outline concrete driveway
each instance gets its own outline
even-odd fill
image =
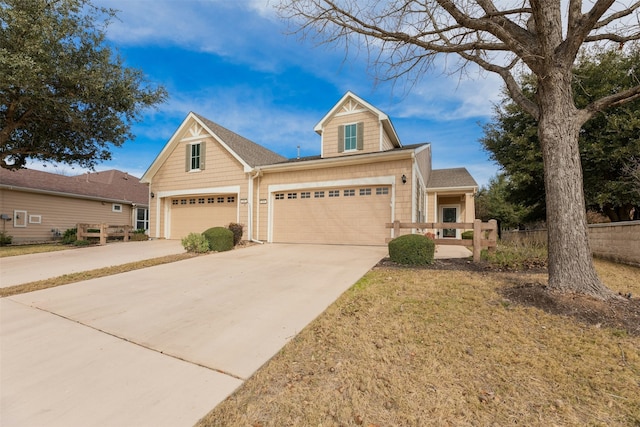
[[[78,248],[61,251],[41,253],[10,257],[0,258],[0,287],[6,287],[56,277],[67,274],[85,271],[175,254],[184,253],[180,240],[150,240],[146,241],[116,242],[105,245]]]
[[[0,299],[0,426],[190,426],[230,394],[387,253],[387,247],[328,246],[271,244],[220,253],[26,294]]]

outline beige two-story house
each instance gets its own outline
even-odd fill
[[[375,245],[384,245],[394,232],[384,225],[398,219],[404,222],[472,222],[475,218],[474,200],[477,184],[465,168],[431,170],[431,144],[402,145],[388,115],[354,94],[348,91],[313,129],[321,136],[320,155],[310,157],[287,159],[195,113],[189,114],[140,180],[149,184],[150,235],[157,238],[178,239],[192,232],[201,232],[211,227],[237,222],[246,225],[244,238],[264,242]],[[433,232],[444,238],[459,238],[460,230],[419,230]]]

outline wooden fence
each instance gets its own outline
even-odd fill
[[[110,225],[104,223],[100,224],[77,224],[77,240],[84,240],[89,237],[99,237],[100,241],[100,245],[105,245],[108,238],[117,237],[123,237],[123,241],[128,241],[132,229],[132,225]],[[99,231],[92,231],[97,230]]]
[[[490,251],[495,249],[497,245],[497,220],[491,220],[485,223],[478,219],[471,223],[404,223],[400,221],[385,224],[386,228],[390,228],[394,230],[394,236],[399,237],[401,229],[460,229],[464,230],[473,229],[473,238],[472,242],[473,250],[473,262],[480,262],[481,248],[488,248]],[[469,246],[469,241],[465,239],[447,239],[439,238],[434,240],[437,245],[456,245]]]

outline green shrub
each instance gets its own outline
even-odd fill
[[[473,230],[467,230],[469,231],[464,231],[462,234],[462,239],[472,240],[473,238],[473,234],[474,234]]]
[[[391,260],[397,263],[408,265],[420,265],[431,264],[434,258],[435,244],[433,240],[423,235],[415,234],[410,234],[398,237],[389,242],[388,247]]]
[[[65,231],[62,238],[62,243],[65,244],[73,244],[77,239],[77,228],[70,228]]]
[[[238,244],[241,241],[243,233],[243,225],[238,223],[231,223],[228,225],[228,229],[233,232],[233,238],[234,246]]]
[[[202,233],[207,240],[208,241],[210,250],[219,252],[226,251],[233,249],[234,245],[234,235],[232,231],[227,228],[221,227],[215,227],[209,229]]]
[[[75,240],[71,243],[75,246],[81,247],[84,246],[88,246],[96,243],[96,242],[88,240]]]
[[[4,246],[8,245],[12,243],[12,236],[7,234],[3,231],[4,232],[0,232],[0,246]]]
[[[182,245],[187,252],[204,253],[209,251],[209,243],[205,236],[201,234],[195,233],[191,233],[187,236],[181,240]]]

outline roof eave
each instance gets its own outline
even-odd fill
[[[16,186],[12,185],[0,184],[0,188],[11,191],[19,191],[40,194],[57,196],[71,198],[105,202],[123,204],[127,204],[146,207],[148,206],[148,202],[144,203],[123,199],[119,199],[96,196],[68,193],[59,191],[38,189]]]

